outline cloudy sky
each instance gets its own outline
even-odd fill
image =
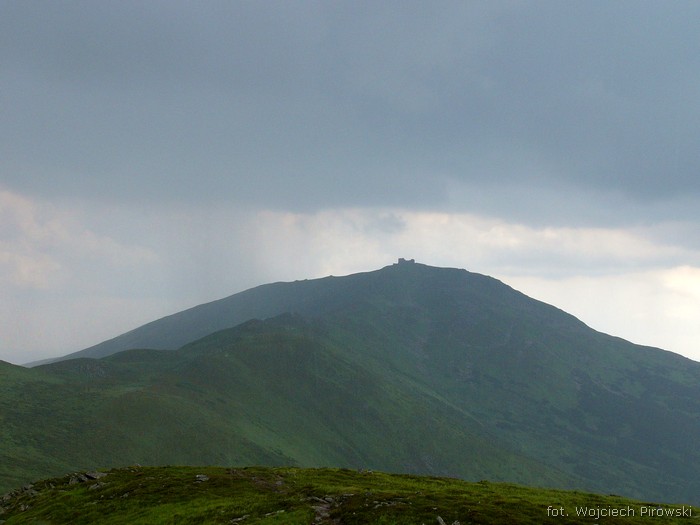
[[[407,1],[56,1],[8,0],[0,3],[0,359],[18,364],[79,350],[159,317],[263,283],[374,270],[405,256],[435,266],[453,266],[491,275],[530,295],[568,310],[595,329],[700,359],[700,42],[697,31],[700,2],[520,1],[417,2]]]

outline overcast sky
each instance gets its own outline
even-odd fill
[[[699,2],[425,1],[126,1],[115,2],[6,0],[0,3],[0,359],[17,364],[76,351],[168,314],[263,283],[373,270],[405,257],[436,266],[453,266],[491,275],[524,292],[568,311],[596,329],[700,360],[700,78]]]

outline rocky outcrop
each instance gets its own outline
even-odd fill
[[[28,484],[0,496],[0,516],[9,512],[24,512],[30,509],[34,503],[34,499],[39,496],[42,490],[48,490],[56,488],[53,483],[44,482],[37,484]],[[93,471],[89,471],[70,474],[64,478],[66,484],[71,485],[82,483],[90,483],[106,477],[108,473]],[[105,482],[97,482],[88,487],[92,490],[105,486]],[[0,525],[5,521],[0,519]]]

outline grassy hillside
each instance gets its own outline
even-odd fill
[[[223,304],[260,308],[267,302],[294,312],[215,332],[175,350],[128,350],[99,359],[73,359],[31,369],[0,365],[0,488],[8,489],[26,481],[71,470],[134,464],[247,465],[366,468],[579,489],[646,499],[699,502],[700,434],[700,364],[663,351],[638,346],[594,331],[563,311],[531,299],[493,279],[459,270],[404,264],[365,274],[261,287]],[[191,313],[148,325],[153,334],[181,319],[180,334],[187,332]]]
[[[361,359],[334,345],[327,336],[300,318],[285,316],[264,322],[253,321],[236,328],[213,334],[176,352],[137,350],[119,353],[100,360],[81,359],[66,361],[29,370],[21,369],[25,382],[5,391],[0,419],[7,435],[2,443],[3,465],[19,465],[11,472],[0,472],[0,486],[6,489],[42,475],[96,465],[110,466],[128,463],[261,464],[377,468],[407,472],[428,472],[556,485],[572,483],[573,478],[499,444],[497,437],[484,433],[479,424],[412,380],[390,368],[363,366]]]
[[[386,524],[491,524],[534,525],[567,523],[572,524],[688,524],[697,522],[700,509],[688,506],[668,505],[586,493],[528,488],[511,484],[471,483],[449,478],[423,477],[341,469],[170,467],[157,468],[137,466],[103,472],[79,473],[35,483],[14,491],[0,500],[0,518],[8,525],[25,523],[82,524],[236,523],[301,525],[342,523],[347,525]]]

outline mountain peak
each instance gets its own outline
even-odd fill
[[[112,436],[116,427],[125,429],[118,441],[149,435],[134,461],[186,461],[231,463],[237,461],[276,464],[329,464],[496,479],[581,488],[653,498],[697,498],[700,455],[694,439],[700,432],[700,365],[669,353],[646,348],[594,331],[564,311],[528,297],[494,278],[460,269],[431,267],[405,258],[381,269],[339,277],[267,284],[160,319],[70,357],[116,356],[100,361],[85,359],[22,372],[46,376],[56,385],[79,377],[81,384],[66,383],[59,395],[105,409],[109,426],[98,432],[84,432],[93,451],[93,435]],[[181,439],[185,412],[193,423],[209,417],[204,433],[197,422],[183,426],[197,431]],[[26,378],[3,370],[5,383],[19,385]],[[18,434],[11,443],[38,442]],[[163,443],[170,443],[170,454],[160,454]],[[30,430],[45,434],[44,426],[32,425]],[[99,404],[92,401],[101,391],[105,396]],[[16,399],[32,397],[22,390]],[[66,442],[50,450],[65,450]],[[25,405],[6,401],[5,407]]]
[[[196,306],[151,322],[114,338],[58,359],[43,362],[38,364],[79,357],[99,358],[132,348],[146,348],[173,350],[216,331],[233,327],[251,319],[266,319],[288,312],[316,318],[359,304],[382,303],[395,305],[422,304],[425,309],[445,303],[458,305],[472,312],[484,305],[513,301],[517,303],[525,300],[535,302],[495,279],[461,269],[436,267],[418,263],[413,259],[398,258],[397,262],[378,270],[331,278],[310,279],[301,281],[271,283],[252,288],[224,298]]]

